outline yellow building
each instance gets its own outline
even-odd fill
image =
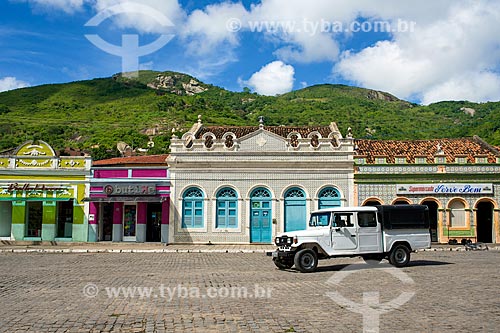
[[[12,155],[0,156],[0,240],[48,241],[88,241],[88,209],[83,200],[89,192],[89,184],[91,161],[91,157],[58,157],[50,146],[42,141],[34,142],[30,141],[21,145]]]

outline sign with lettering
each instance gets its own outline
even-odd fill
[[[476,194],[493,194],[493,184],[472,184],[441,183],[437,184],[397,184],[397,194],[411,195],[412,194],[453,194],[457,195]]]
[[[105,185],[103,189],[104,193],[110,196],[136,196],[157,195],[156,184],[109,184]]]
[[[62,191],[66,190],[66,187],[60,186],[49,185],[41,184],[33,184],[27,183],[23,184],[13,183],[8,185],[7,190],[8,192],[19,191],[24,191],[28,192],[37,191]]]

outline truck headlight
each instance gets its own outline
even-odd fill
[[[298,238],[296,235],[293,239],[294,244],[297,244],[298,242]]]

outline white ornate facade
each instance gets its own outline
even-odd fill
[[[275,235],[285,230],[304,228],[308,213],[321,207],[354,205],[353,193],[354,153],[352,137],[343,138],[335,123],[321,127],[302,127],[264,126],[261,119],[259,127],[204,127],[200,120],[181,138],[172,138],[170,155],[167,161],[173,186],[171,194],[172,205],[170,223],[170,243],[271,243]]]

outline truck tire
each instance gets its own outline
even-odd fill
[[[389,255],[389,263],[397,267],[403,267],[407,265],[409,263],[410,259],[410,251],[407,246],[401,244],[397,244],[399,245],[394,246]]]
[[[274,257],[273,261],[277,268],[278,267],[280,270],[289,269],[295,264],[293,262],[289,262],[281,261],[275,258]]]
[[[317,255],[313,250],[309,249],[302,249],[296,253],[294,257],[294,261],[295,267],[304,273],[314,272],[318,264],[318,260]]]

